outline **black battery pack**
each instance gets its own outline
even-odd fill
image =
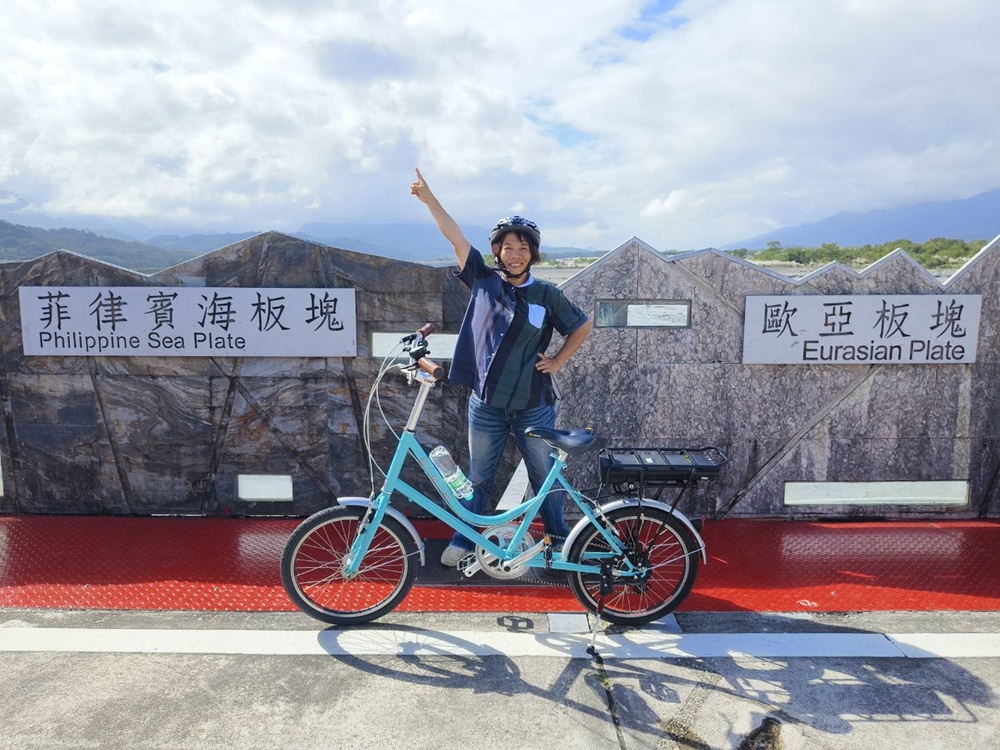
[[[606,484],[630,484],[641,485],[686,484],[699,480],[716,478],[727,459],[719,449],[711,447],[693,449],[683,448],[639,448],[618,447],[602,449],[599,455],[599,462],[601,481]]]

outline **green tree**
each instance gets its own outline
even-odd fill
[[[843,248],[836,243],[824,243],[818,248],[799,247],[783,248],[778,241],[769,241],[767,249],[736,257],[746,257],[752,260],[794,263],[810,266],[824,265],[835,261],[856,268],[869,265],[899,248],[927,269],[938,269],[944,267],[956,267],[976,254],[987,244],[986,240],[967,241],[944,238],[935,238],[922,244],[903,239],[896,240],[878,245],[867,245]]]

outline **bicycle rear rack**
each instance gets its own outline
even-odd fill
[[[713,446],[698,448],[635,448],[625,447],[605,448],[600,451],[599,460],[601,483],[598,489],[597,500],[604,496],[605,487],[611,487],[611,495],[628,496],[637,496],[640,501],[645,498],[647,489],[655,489],[655,493],[650,499],[659,500],[664,488],[681,488],[670,507],[672,513],[676,509],[687,490],[700,482],[717,478],[728,458],[721,450]]]

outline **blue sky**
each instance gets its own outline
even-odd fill
[[[666,2],[579,0],[573,3],[313,0],[143,3],[132,0],[7,0],[0,22],[6,57],[0,75],[0,216],[29,225],[45,214],[71,226],[123,226],[128,220],[164,230],[209,232],[295,230],[307,222],[426,222],[426,211],[407,192],[416,165],[452,214],[463,224],[486,226],[509,212],[525,213],[542,225],[545,244],[610,249],[634,235],[664,251],[716,246],[834,214],[963,197],[1000,187],[1000,105],[993,93],[1000,76],[994,33],[1000,26],[1000,4],[986,0],[710,0]]]

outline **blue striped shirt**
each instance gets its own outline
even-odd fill
[[[453,273],[470,288],[471,296],[459,333],[449,377],[452,381],[469,387],[487,404],[495,407],[520,410],[554,403],[555,397],[551,376],[535,369],[539,353],[544,353],[550,344],[553,330],[566,337],[586,322],[587,316],[555,286],[530,277],[522,286],[513,286],[496,270],[486,265],[481,254],[471,247],[464,269]]]

